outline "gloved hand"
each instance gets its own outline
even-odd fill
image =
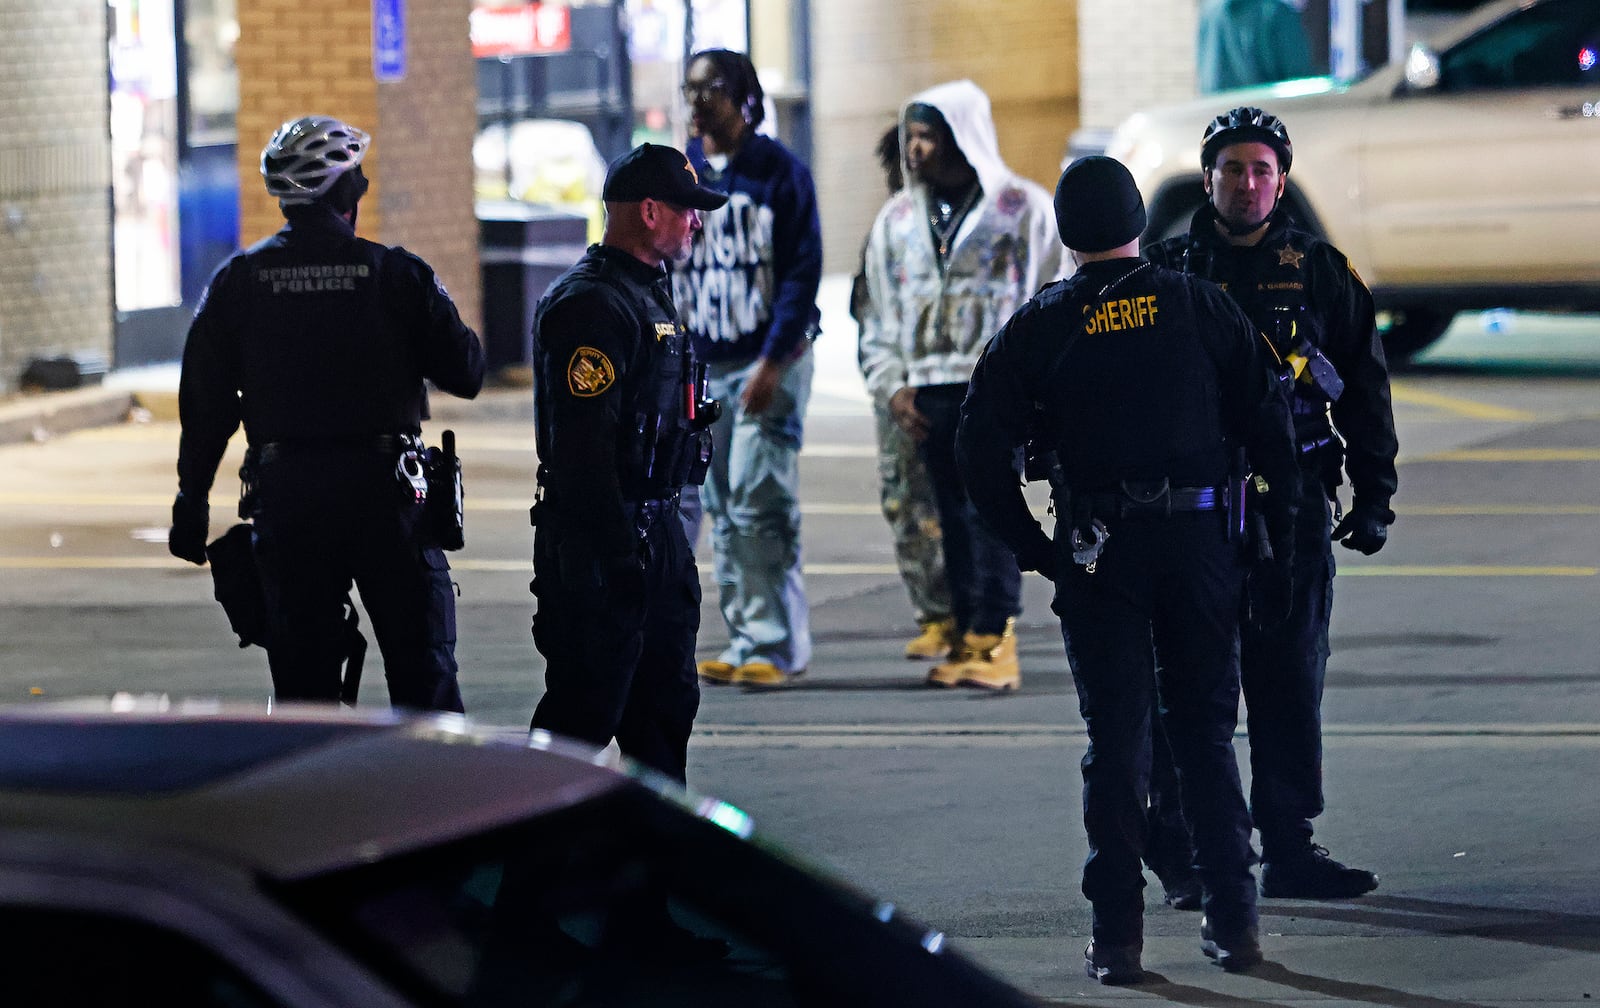
[[[1037,541],[1016,555],[1020,571],[1037,571],[1053,583],[1057,578],[1058,556],[1054,543],[1043,535],[1042,531]]]
[[[1377,508],[1357,502],[1332,530],[1331,538],[1347,548],[1357,550],[1365,555],[1373,555],[1383,548],[1387,538],[1387,528],[1394,518],[1394,513],[1387,508]]]
[[[171,525],[168,538],[169,552],[174,556],[200,566],[206,565],[206,548],[209,530],[209,508],[205,498],[192,498],[180,492],[173,503]]]
[[[1289,616],[1293,603],[1293,586],[1292,565],[1272,560],[1257,561],[1248,573],[1246,584],[1246,616],[1252,626],[1262,630],[1270,630],[1282,624]]]

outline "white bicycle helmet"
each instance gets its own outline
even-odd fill
[[[367,133],[332,117],[312,115],[286,122],[278,129],[262,152],[261,169],[269,194],[279,199],[282,206],[314,203],[329,191],[340,176],[359,166],[372,139]]]

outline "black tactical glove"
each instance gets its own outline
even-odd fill
[[[1253,565],[1247,576],[1246,587],[1247,618],[1252,626],[1261,630],[1269,630],[1281,625],[1288,617],[1293,607],[1293,586],[1292,565],[1272,560],[1261,560]]]
[[[1058,557],[1054,542],[1043,536],[1042,532],[1033,544],[1017,554],[1017,562],[1021,571],[1037,571],[1053,583],[1057,576]]]
[[[174,556],[200,566],[206,565],[206,549],[209,527],[209,508],[204,498],[191,498],[180,492],[173,503],[171,525],[168,538],[169,552]]]
[[[1344,546],[1370,556],[1382,549],[1386,541],[1388,525],[1394,520],[1394,512],[1385,507],[1380,509],[1357,501],[1351,509],[1337,524],[1330,535],[1332,539],[1340,542]]]

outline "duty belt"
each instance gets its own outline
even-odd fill
[[[251,448],[256,462],[265,464],[289,455],[312,452],[344,452],[394,458],[406,449],[423,450],[423,442],[420,436],[411,434],[381,434],[347,439],[292,439],[267,442]]]
[[[625,509],[631,511],[636,525],[640,530],[646,529],[664,517],[677,514],[679,503],[679,495],[668,498],[625,502]]]
[[[1091,514],[1098,517],[1161,517],[1180,512],[1203,512],[1225,508],[1227,499],[1227,490],[1225,486],[1168,487],[1146,500],[1123,489],[1091,492],[1087,494]]]

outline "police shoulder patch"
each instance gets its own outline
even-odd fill
[[[579,397],[593,397],[602,394],[614,384],[616,379],[614,366],[605,353],[592,347],[580,346],[573,353],[567,369],[568,388],[572,395]]]

